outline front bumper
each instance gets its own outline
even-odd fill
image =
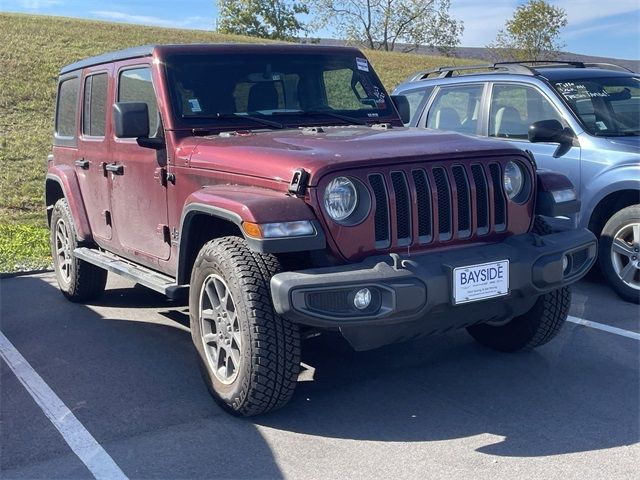
[[[415,255],[391,255],[372,257],[361,263],[335,267],[278,273],[271,280],[273,304],[278,313],[293,322],[314,327],[339,329],[356,349],[368,349],[425,334],[439,332],[483,322],[521,315],[530,309],[540,295],[575,282],[584,276],[595,261],[597,250],[596,237],[586,229],[561,232],[543,236],[528,234],[513,236],[498,244],[478,245],[441,252],[428,252]],[[453,301],[453,270],[458,267],[501,261],[509,259],[509,290],[507,295],[473,302],[455,305]],[[353,306],[353,297],[358,290],[367,287],[374,294],[371,307],[360,311]],[[563,258],[567,254],[569,258],[569,267],[563,269]]]

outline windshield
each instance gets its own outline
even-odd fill
[[[174,112],[180,121],[191,127],[227,128],[242,125],[252,128],[277,128],[268,124],[276,122],[288,127],[307,124],[359,124],[378,121],[385,117],[395,117],[396,113],[384,89],[367,60],[353,55],[295,54],[288,53],[274,54],[235,53],[231,54],[177,54],[166,58],[165,66]]]
[[[600,136],[619,136],[640,135],[640,82],[638,78],[630,77],[597,78],[568,80],[555,83],[555,87],[564,97],[589,133]]]

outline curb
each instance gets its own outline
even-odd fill
[[[44,269],[34,270],[22,271],[14,272],[0,273],[0,279],[5,279],[18,277],[32,275],[36,274],[53,272],[53,269],[49,268]]]

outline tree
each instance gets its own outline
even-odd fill
[[[443,53],[449,53],[458,44],[463,31],[463,23],[449,15],[450,0],[312,0],[319,22],[319,27],[331,27],[339,35],[347,40],[361,44],[372,49],[391,51],[399,48],[403,51],[413,51],[422,46],[439,48]]]
[[[493,56],[499,59],[520,61],[527,60],[537,60],[554,58],[565,45],[560,39],[560,32],[567,24],[567,17],[566,12],[563,8],[553,6],[544,0],[530,0],[525,4],[517,7],[511,19],[506,22],[504,29],[499,31],[495,41],[487,46],[492,52]]]
[[[234,34],[281,40],[297,40],[300,33],[307,31],[306,26],[297,16],[309,13],[309,9],[305,4],[284,0],[217,0],[218,14],[217,31],[221,33]]]

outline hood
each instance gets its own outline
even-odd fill
[[[227,136],[190,137],[184,140],[182,146],[192,143],[189,148],[192,152],[189,162],[191,167],[231,172],[238,174],[275,180],[288,183],[296,169],[303,168],[311,174],[309,185],[314,186],[323,175],[331,171],[362,167],[373,168],[377,165],[385,165],[407,161],[431,161],[478,156],[517,154],[522,152],[501,142],[441,131],[410,128],[393,128],[385,130],[362,126],[343,127],[322,127],[322,131],[292,129],[249,132]]]
[[[631,152],[640,153],[640,136],[636,136],[620,137],[606,137],[607,141],[613,144],[621,150]]]

